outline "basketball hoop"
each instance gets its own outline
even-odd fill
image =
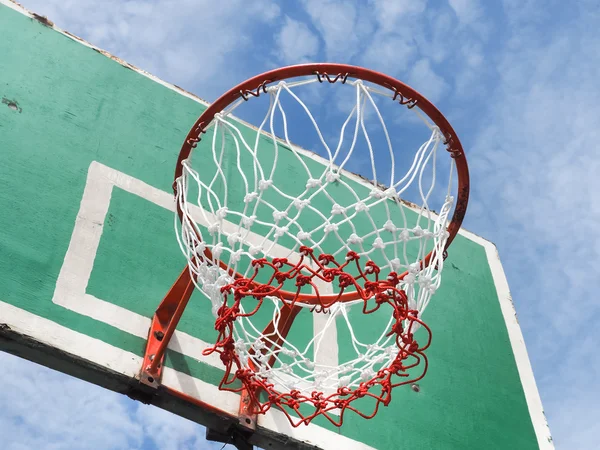
[[[431,331],[421,318],[431,298],[440,285],[446,251],[460,228],[468,203],[469,179],[467,164],[460,141],[444,116],[419,93],[394,78],[363,68],[338,64],[307,64],[276,69],[249,79],[224,94],[199,117],[183,144],[176,166],[174,187],[177,209],[175,226],[179,243],[188,263],[190,281],[211,300],[217,339],[203,354],[218,353],[226,371],[218,388],[241,393],[250,400],[249,414],[266,413],[273,405],[284,412],[294,427],[309,422],[321,415],[340,427],[347,409],[367,418],[373,417],[381,404],[388,405],[394,387],[413,384],[426,374],[428,361],[425,352],[431,342]],[[341,88],[347,95],[345,119],[339,130],[321,129],[317,115],[313,112],[318,84]],[[394,114],[384,121],[383,101],[413,113],[405,124],[425,131],[424,141],[401,163],[396,147],[411,140],[398,139]],[[334,365],[314,360],[332,327],[345,326],[355,353],[352,358]],[[327,317],[313,338],[300,343],[287,338],[296,318],[302,311]],[[269,100],[252,137],[232,114],[240,107],[265,98]],[[290,135],[296,118],[304,119],[315,139],[319,156],[297,147]],[[361,317],[374,314],[381,319],[380,339],[365,344],[360,337]],[[348,169],[357,161],[368,168],[369,182]],[[296,113],[285,112],[284,97],[298,108]],[[200,176],[198,166],[213,169],[213,177]],[[408,203],[403,197],[412,191],[419,203]],[[438,194],[439,213],[432,212],[433,195]],[[301,99],[300,90],[309,89],[311,102]],[[443,177],[438,166],[446,164],[448,169]],[[258,148],[269,142],[269,153]],[[380,172],[390,175],[382,181]]]

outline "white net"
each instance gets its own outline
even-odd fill
[[[222,325],[219,341],[213,350],[223,354],[227,345],[236,355],[232,372],[248,370],[251,378],[267,381],[279,392],[295,391],[310,397],[314,392],[335,393],[338,400],[340,388],[356,389],[381,375],[381,370],[394,364],[400,353],[420,361],[412,346],[413,336],[422,325],[420,317],[440,284],[452,198],[454,162],[446,154],[442,132],[416,107],[408,109],[391,101],[395,93],[357,79],[335,84],[330,89],[338,89],[340,97],[334,102],[319,103],[318,77],[311,77],[270,85],[261,92],[262,103],[252,97],[241,99],[214,118],[189,159],[182,161],[183,173],[176,181],[176,200],[182,217],[175,224],[179,243],[197,286],[212,302],[212,312]],[[234,305],[234,320],[222,318],[233,303],[220,290],[241,276],[259,285],[266,284],[278,288],[265,297],[248,295]],[[406,309],[412,311],[411,317],[396,318],[399,300],[385,302],[381,309],[373,298],[364,299],[365,283],[385,280],[391,272],[396,291],[385,291],[390,297],[406,294]],[[241,105],[252,105],[253,117],[264,117],[257,128],[249,127],[231,115]],[[356,282],[340,288],[340,276],[326,277],[326,268],[341,268]],[[322,357],[335,337],[345,340],[345,350],[332,358]],[[410,114],[400,125],[395,114],[384,122],[385,102]],[[398,131],[407,127],[424,139],[409,152],[410,139]],[[304,307],[288,333],[289,306]],[[351,301],[341,301],[353,289],[363,292]],[[345,113],[335,129],[330,125],[345,107]],[[374,312],[366,333],[364,312]],[[308,303],[300,300],[318,292],[318,300]],[[260,268],[251,262],[264,259],[269,263]],[[312,152],[299,148],[291,140],[312,148]],[[267,109],[259,116],[254,110],[262,105]],[[298,276],[309,277],[309,282],[298,283]],[[420,263],[431,252],[430,264]],[[297,324],[304,324],[304,328],[294,333]],[[401,200],[410,195],[412,203]]]

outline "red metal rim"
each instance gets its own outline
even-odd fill
[[[183,169],[182,162],[187,159],[200,140],[200,136],[210,124],[216,115],[241,97],[245,98],[249,95],[258,96],[269,84],[292,78],[314,75],[319,77],[319,81],[341,82],[348,78],[361,79],[378,85],[394,92],[400,103],[411,107],[417,107],[435,123],[445,137],[448,152],[455,161],[458,181],[458,193],[452,219],[447,229],[449,233],[445,249],[449,247],[459,230],[467,209],[470,187],[469,173],[466,157],[461,143],[456,133],[446,118],[430,101],[411,87],[392,77],[366,68],[344,64],[328,63],[310,63],[279,68],[253,77],[235,86],[220,97],[201,114],[186,137],[177,160],[173,188],[177,196],[177,180],[182,174]],[[282,298],[290,300],[295,297],[297,302],[315,304],[314,296],[305,293],[299,297],[293,292],[280,290],[279,294]],[[346,293],[337,300],[343,303],[361,298],[358,294]],[[429,266],[431,259],[431,252],[421,262],[421,266]],[[177,212],[181,221],[183,213],[178,204]],[[204,254],[212,260],[212,253],[207,249]],[[226,270],[227,266],[221,261],[220,266]],[[236,277],[241,277],[241,274],[231,274]],[[401,274],[399,278],[403,278],[405,274]]]

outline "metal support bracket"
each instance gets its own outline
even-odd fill
[[[140,382],[155,389],[161,385],[163,363],[166,350],[174,332],[193,292],[195,286],[187,265],[183,270],[158,307],[153,317],[149,331],[148,338],[140,375]],[[239,422],[242,427],[252,433],[256,429],[257,415],[253,409],[250,395],[245,389],[241,394],[239,413]]]
[[[164,360],[165,352],[194,289],[194,284],[187,265],[183,270],[158,307],[153,317],[150,328],[145,352],[140,375],[140,381],[144,384],[156,388],[161,385],[162,369]]]

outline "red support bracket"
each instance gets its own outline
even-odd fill
[[[256,429],[257,419],[257,414],[251,397],[247,389],[243,388],[241,392],[241,397],[239,410],[238,415],[240,425],[249,430],[253,431]]]
[[[161,383],[163,362],[166,349],[192,294],[195,287],[187,265],[183,270],[158,307],[152,319],[142,366],[140,373],[140,381],[144,384],[157,389]],[[252,431],[256,430],[257,415],[247,391],[243,390],[241,397],[239,415],[239,423],[245,428]]]
[[[187,265],[183,270],[158,307],[152,319],[142,366],[140,373],[140,381],[144,384],[156,388],[160,387],[165,352],[182,315],[195,287]],[[239,415],[239,422],[244,428],[254,431],[256,427],[257,416],[250,397],[245,390],[241,396]]]
[[[194,290],[195,286],[188,267],[186,266],[161,302],[152,319],[142,366],[140,373],[140,381],[144,384],[157,389],[161,385],[162,371],[165,353],[169,343],[183,313]],[[294,319],[301,309],[299,306],[283,308],[282,315],[277,332],[273,321],[266,327],[263,333],[267,340],[273,339],[272,344],[277,353],[281,344],[279,336],[285,337],[289,331]],[[257,410],[248,391],[244,388],[241,393],[239,412],[239,424],[244,428],[250,431],[255,431],[257,422]],[[275,356],[273,355],[268,362],[269,366],[274,363]]]
[[[162,374],[162,369],[165,352],[172,336],[176,328],[194,289],[194,284],[187,265],[181,273],[162,301],[154,314],[149,332],[148,339],[140,376],[140,381],[149,386],[156,388],[160,385]]]

